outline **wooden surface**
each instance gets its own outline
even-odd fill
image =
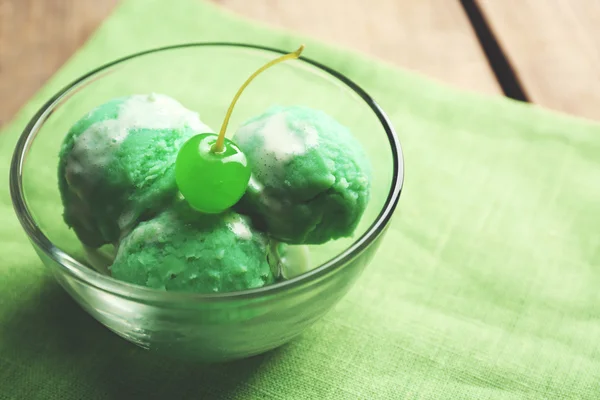
[[[355,49],[403,67],[412,69],[461,88],[499,95],[501,90],[459,0],[315,0],[211,0],[232,11],[276,27],[289,29],[336,44]],[[600,5],[598,0],[476,0],[517,74],[526,93],[532,101],[551,108],[600,120]],[[0,0],[0,125],[6,123],[14,114],[72,54],[110,12],[120,0]]]
[[[242,15],[259,20],[276,27],[285,27],[311,36],[359,50],[404,67],[419,71],[438,79],[467,89],[489,93],[500,93],[500,89],[479,45],[469,22],[458,1],[450,0],[377,0],[375,7],[365,7],[365,0],[306,0],[301,3],[290,0],[212,0],[225,8]],[[77,48],[108,14],[119,0],[0,0],[0,120],[0,124],[7,121],[14,113]],[[345,18],[338,18],[341,8],[345,14]]]
[[[530,101],[557,110],[593,119],[600,120],[600,0],[476,0],[513,67]]]
[[[306,0],[300,1],[278,0],[215,0],[219,4],[239,14],[258,20],[275,27],[289,29],[336,44],[355,49],[403,67],[409,68],[466,89],[489,93],[502,93],[479,44],[469,21],[458,0],[374,0],[369,3],[364,0]]]
[[[14,114],[44,83],[85,41],[119,1],[116,0],[0,0],[0,126],[7,122]]]

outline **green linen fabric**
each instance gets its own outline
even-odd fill
[[[0,134],[0,399],[213,399],[600,399],[600,125],[503,99],[464,93],[372,59],[297,36],[255,25],[198,0],[125,0],[77,54],[51,79]],[[55,282],[32,250],[13,212],[7,188],[10,156],[20,131],[42,103],[61,87],[95,66],[139,50],[191,41],[239,41],[290,49],[302,41],[308,45],[306,54],[354,79],[382,105],[397,128],[405,154],[406,181],[398,209],[380,250],[357,284],[329,315],[293,343],[261,356],[224,365],[196,365],[159,359],[115,336],[80,309]]]

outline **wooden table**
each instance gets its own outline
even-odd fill
[[[352,48],[468,90],[504,95],[575,115],[600,120],[600,0],[266,0],[212,0],[227,9],[274,26],[290,29],[333,43]],[[120,0],[0,0],[0,126],[8,121],[25,102],[87,38],[117,4]],[[341,9],[347,14],[343,19],[338,16]]]

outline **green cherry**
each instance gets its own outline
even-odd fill
[[[222,212],[237,203],[245,192],[251,175],[251,170],[245,155],[233,141],[225,138],[227,126],[234,107],[242,92],[255,77],[270,67],[286,60],[298,58],[304,49],[302,44],[296,51],[284,55],[267,63],[253,73],[238,90],[229,107],[218,135],[211,133],[205,133],[194,136],[183,145],[177,156],[175,167],[175,174],[176,182],[180,192],[192,208],[201,212],[214,214]]]
[[[193,137],[184,144],[178,154],[175,167],[175,178],[180,191],[190,205],[196,210],[206,213],[220,213],[238,202],[246,190],[251,174],[251,170],[245,155],[236,144],[225,138],[223,149],[220,153],[211,151],[218,138],[217,134],[209,133],[203,133]]]

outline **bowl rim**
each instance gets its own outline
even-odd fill
[[[240,291],[207,294],[199,293],[161,291],[124,282],[102,274],[82,264],[54,245],[36,224],[25,201],[22,177],[24,161],[39,129],[57,106],[74,91],[94,77],[119,64],[145,55],[187,48],[224,47],[258,50],[286,55],[287,51],[271,47],[252,44],[232,42],[193,42],[153,48],[128,55],[104,64],[81,76],[65,86],[48,100],[29,121],[19,138],[14,151],[10,171],[10,191],[14,209],[23,228],[31,241],[62,268],[66,273],[80,282],[105,292],[136,301],[170,303],[249,299],[296,288],[334,272],[342,267],[361,253],[382,233],[388,224],[397,205],[402,189],[404,178],[403,154],[397,134],[388,117],[379,105],[361,87],[341,73],[321,63],[303,56],[298,59],[326,73],[341,82],[359,96],[375,114],[387,135],[393,159],[393,172],[391,184],[387,199],[375,220],[360,237],[342,252],[315,268],[294,278],[262,287]]]

